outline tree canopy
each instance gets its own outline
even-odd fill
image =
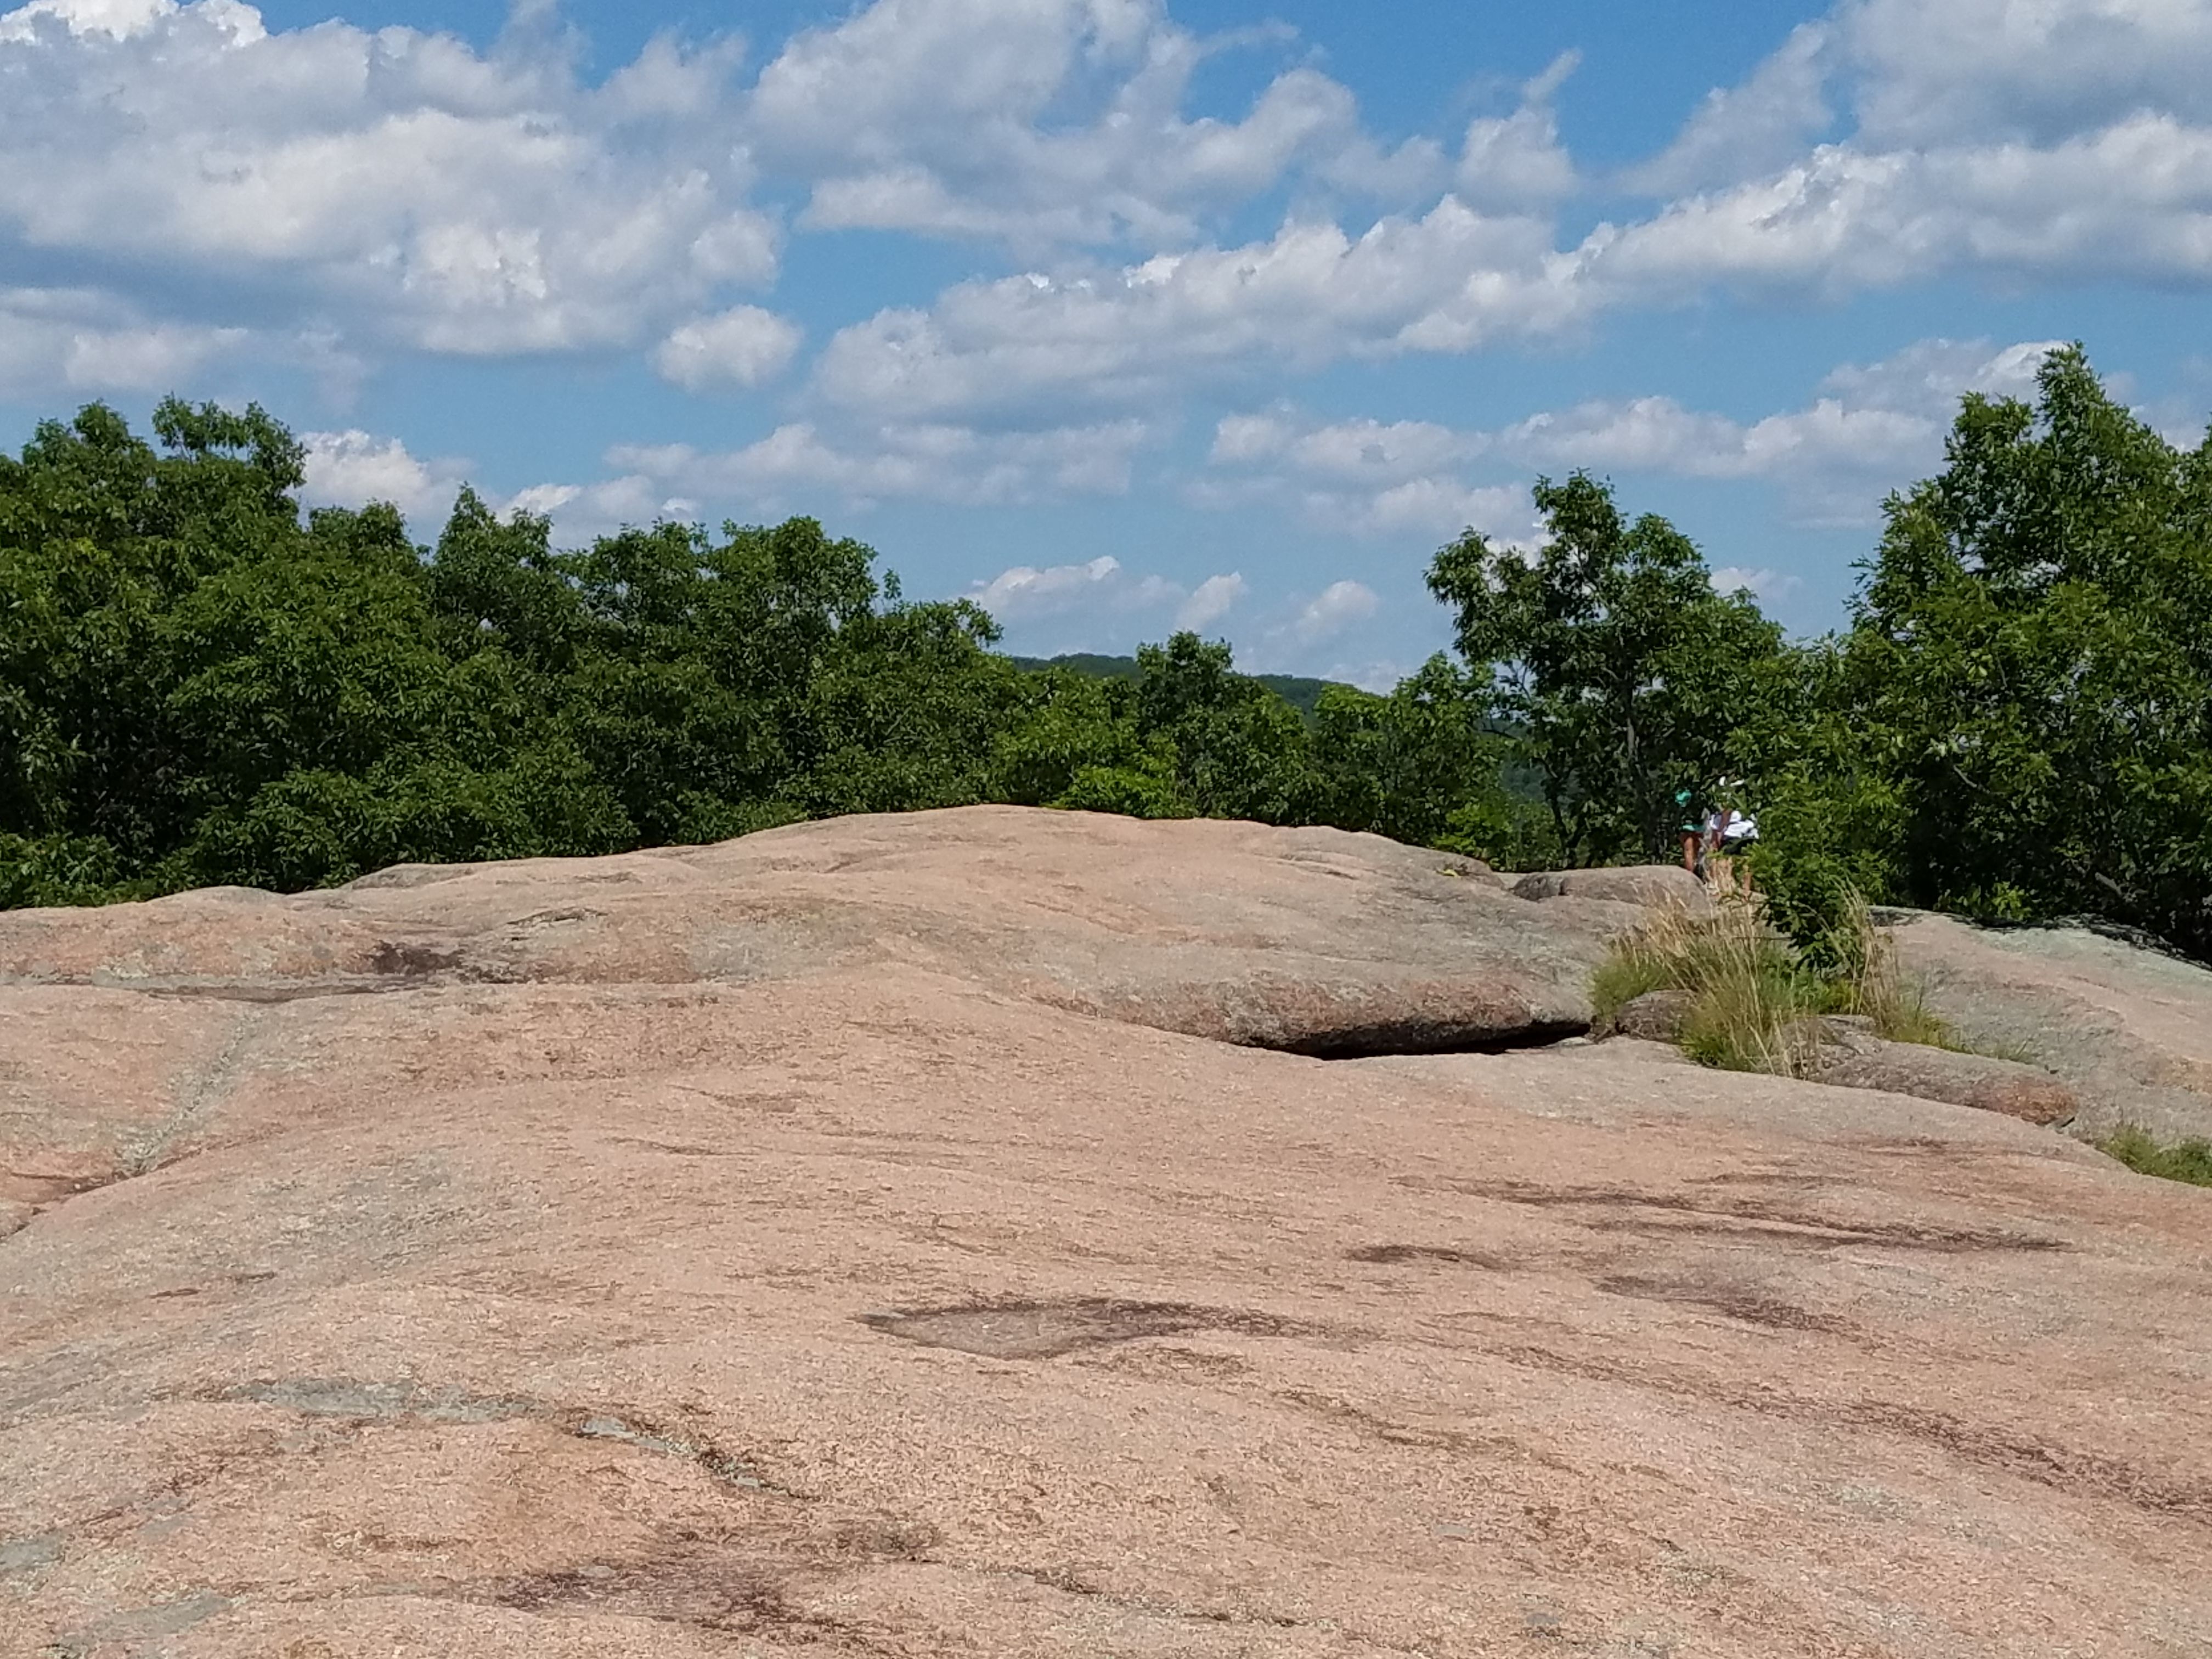
[[[1895,497],[1844,630],[1791,643],[1746,592],[1720,593],[1696,544],[1662,517],[1624,514],[1608,484],[1583,473],[1535,487],[1546,534],[1529,550],[1468,532],[1438,551],[1428,574],[1456,644],[1386,693],[1240,674],[1226,645],[1182,633],[1125,659],[1031,664],[999,654],[994,621],[969,602],[908,602],[869,549],[802,517],[773,526],[653,525],[560,550],[544,518],[498,514],[465,490],[434,543],[418,546],[393,508],[301,510],[301,448],[267,413],[164,402],[146,439],[103,405],[39,427],[17,459],[0,456],[0,906],[100,902],[224,882],[288,890],[343,881],[386,864],[597,852],[719,839],[813,816],[1001,801],[1163,817],[1217,815],[1364,830],[1528,867],[1658,858],[1727,780],[1762,819],[1761,878],[1785,921],[1838,890],[2014,921],[2084,913],[2136,925],[2212,955],[2212,445],[2178,448],[2111,398],[2077,348],[2047,359],[2034,402],[1966,398],[1941,473]]]

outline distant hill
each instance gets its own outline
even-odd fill
[[[1057,668],[1094,678],[1136,680],[1141,672],[1135,657],[1076,652],[1046,659],[1017,656],[1011,659],[1026,669]],[[1314,678],[1275,674],[1248,675],[1271,690],[1308,717],[1312,717],[1322,693],[1332,686],[1345,684]]]

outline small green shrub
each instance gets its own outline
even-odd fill
[[[2101,1150],[2137,1173],[2199,1186],[2212,1187],[2212,1145],[2202,1139],[2191,1139],[2171,1146],[2162,1146],[2142,1128],[2129,1125],[2097,1144]]]

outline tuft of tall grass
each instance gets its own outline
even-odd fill
[[[2138,1173],[2199,1186],[2212,1187],[2212,1145],[2202,1139],[2191,1139],[2170,1146],[2161,1145],[2141,1127],[2128,1125],[2097,1144],[2100,1149]]]
[[[1692,999],[1680,1037],[1685,1052],[1705,1065],[1728,1069],[1807,1077],[1817,1069],[1822,1014],[1852,1014],[1868,1018],[1876,1034],[1890,1040],[1954,1046],[1949,1029],[1928,1010],[1919,987],[1902,975],[1888,935],[1875,927],[1864,899],[1853,892],[1838,908],[1816,951],[1802,951],[1770,923],[1756,894],[1721,895],[1711,915],[1696,917],[1680,908],[1662,912],[1619,941],[1593,978],[1592,998],[1601,1019],[1638,995],[1664,988],[1686,991]]]
[[[1923,986],[1902,974],[1893,939],[1874,923],[1870,905],[1856,889],[1844,889],[1835,919],[1824,932],[1822,958],[1836,965],[1824,978],[1836,998],[1835,1012],[1869,1018],[1876,1035],[1888,1040],[1954,1049],[1960,1046],[1953,1030],[1928,1007]]]

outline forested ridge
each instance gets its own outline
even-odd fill
[[[2047,359],[2034,402],[1966,398],[1940,474],[1891,499],[1845,629],[1793,642],[1744,593],[1718,594],[1695,543],[1662,518],[1625,514],[1607,484],[1582,474],[1536,487],[1548,535],[1532,555],[1467,533],[1436,554],[1428,585],[1452,617],[1455,644],[1386,695],[1303,682],[1297,706],[1234,667],[1228,647],[1185,633],[1140,651],[1132,673],[1006,657],[993,619],[968,601],[908,601],[866,547],[802,518],[770,526],[659,525],[556,550],[544,519],[497,516],[465,491],[434,545],[419,547],[393,509],[301,511],[301,447],[266,413],[165,403],[147,441],[104,405],[40,427],[17,460],[0,457],[0,906],[97,902],[222,883],[289,890],[339,882],[387,864],[596,853],[719,839],[811,817],[998,801],[1158,816],[1218,815],[1368,830],[1528,868],[1670,856],[1680,824],[1723,791],[1760,817],[1759,876],[1781,917],[1815,912],[1839,890],[2007,920],[2087,913],[2142,928],[2212,957],[2212,445],[2179,449],[2112,398],[2076,349]]]

